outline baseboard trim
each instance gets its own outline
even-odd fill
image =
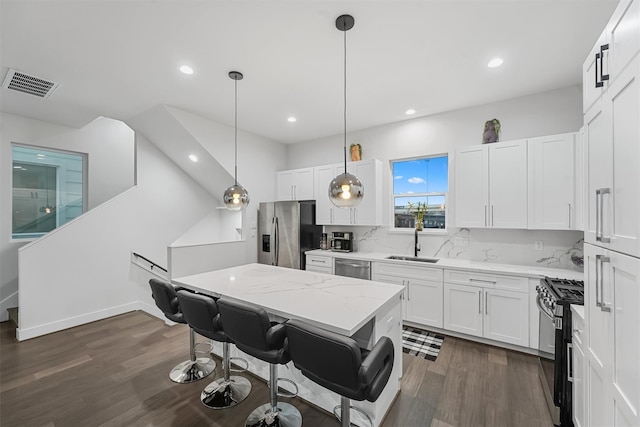
[[[81,325],[125,313],[138,310],[141,304],[138,302],[133,302],[118,306],[81,315],[41,325],[28,328],[22,328],[18,327],[16,330],[16,337],[18,341],[22,341]]]

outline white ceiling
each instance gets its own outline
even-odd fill
[[[112,1],[0,0],[1,80],[10,68],[61,83],[49,100],[2,89],[1,111],[78,127],[100,115],[125,120],[165,103],[232,126],[234,83],[226,74],[235,69],[246,77],[238,83],[238,128],[288,144],[342,133],[343,126],[343,33],[335,29],[335,18],[344,12],[355,16],[355,27],[347,33],[348,55],[348,129],[355,130],[416,117],[497,101],[581,83],[581,65],[615,7],[617,0],[380,1],[138,0]],[[485,64],[494,56],[504,57],[504,66],[489,70]],[[194,76],[182,76],[176,69],[185,62],[196,69]],[[418,110],[416,116],[403,114],[408,107]],[[286,122],[291,114],[299,118],[295,124]]]

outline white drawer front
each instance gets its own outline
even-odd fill
[[[373,270],[375,274],[381,274],[405,278],[417,278],[431,281],[442,282],[443,278],[443,270],[439,268],[419,267],[408,266],[403,263],[373,262]]]
[[[460,270],[444,270],[444,282],[490,288],[509,290],[523,292],[528,292],[528,278],[524,277],[472,272]]]

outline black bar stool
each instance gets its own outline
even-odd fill
[[[251,384],[248,379],[241,376],[230,376],[230,365],[229,344],[233,342],[220,325],[220,317],[216,301],[211,297],[190,292],[186,290],[179,290],[177,294],[179,303],[185,319],[192,328],[200,334],[215,341],[223,342],[223,378],[217,379],[206,387],[201,394],[201,401],[207,407],[215,409],[223,409],[232,407],[241,402],[247,397],[251,389]]]
[[[344,427],[351,426],[350,399],[360,401],[367,400],[373,402],[380,396],[390,377],[394,361],[394,349],[392,341],[387,337],[381,337],[371,351],[360,348],[354,339],[328,331],[298,320],[290,320],[286,324],[288,349],[295,366],[301,370],[302,374],[316,383],[332,391],[341,395],[341,405],[334,407],[334,413]],[[362,415],[369,424],[373,424],[370,417],[358,408],[352,408]]]
[[[264,404],[253,410],[245,422],[245,427],[264,427],[268,426],[289,427],[301,427],[303,418],[297,408],[290,404],[277,401],[278,393],[278,365],[288,363],[291,359],[285,347],[286,332],[284,323],[271,322],[266,311],[262,308],[245,302],[221,298],[218,302],[221,320],[224,330],[234,341],[238,349],[270,364],[270,377],[269,381],[270,395],[270,403]]]
[[[172,369],[169,375],[171,380],[175,382],[184,384],[200,380],[211,374],[216,369],[216,364],[214,360],[210,358],[196,358],[195,348],[196,340],[194,329],[190,328],[190,359],[179,364]],[[152,278],[149,282],[152,292],[152,296],[156,305],[168,319],[177,323],[187,324],[180,309],[175,288],[169,283],[158,279]]]

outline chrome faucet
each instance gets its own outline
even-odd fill
[[[414,256],[417,257],[418,257],[418,253],[421,249],[420,245],[418,241],[418,231],[419,230],[415,229],[414,248]]]

